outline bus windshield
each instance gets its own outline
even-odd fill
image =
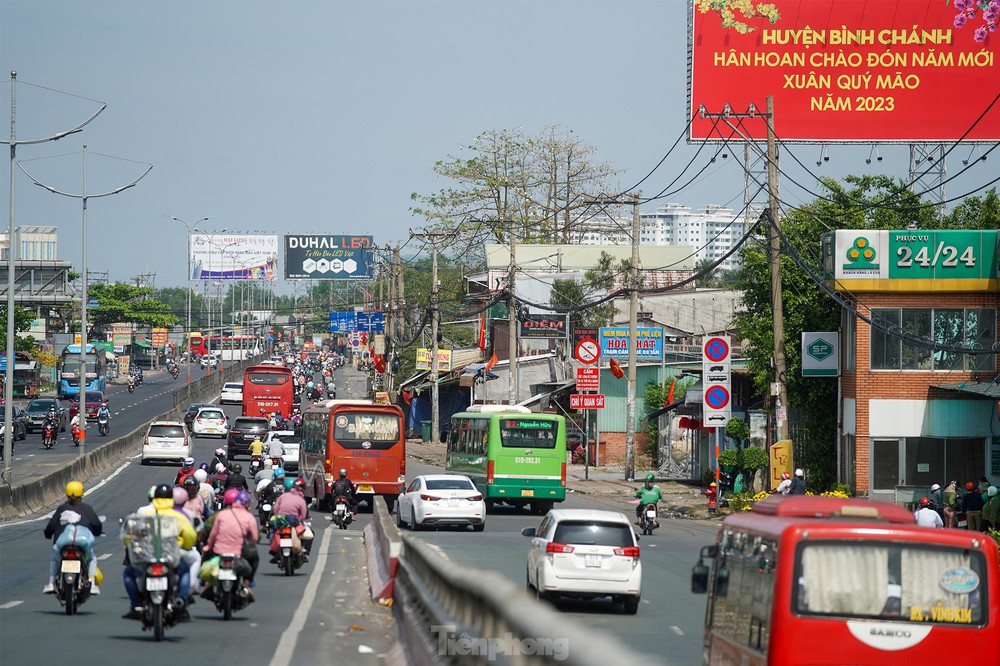
[[[400,421],[398,415],[391,413],[363,412],[337,413],[334,424],[334,439],[339,443],[354,441],[394,442],[398,441],[400,436]]]
[[[248,372],[246,377],[252,384],[259,385],[264,385],[277,386],[286,384],[290,379],[290,373],[286,373],[278,372],[274,373],[268,372]]]
[[[866,619],[887,619],[902,622],[981,626],[986,623],[985,609],[988,572],[981,552],[951,548],[932,548],[924,544],[817,542],[805,542],[798,550],[796,557],[796,578],[799,582],[794,611],[800,615]]]
[[[546,420],[526,418],[502,418],[500,425],[501,443],[503,447],[520,448],[552,449],[556,447],[556,443],[558,432],[558,422],[553,420]]]

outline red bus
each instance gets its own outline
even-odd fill
[[[254,365],[245,369],[243,383],[243,416],[268,416],[272,413],[279,412],[286,418],[292,414],[295,387],[290,369],[284,366],[272,365]]]
[[[363,500],[367,494],[369,507],[374,496],[382,495],[391,509],[405,480],[406,449],[405,444],[404,415],[397,405],[379,404],[362,400],[330,400],[320,402],[305,410],[300,428],[301,442],[299,452],[299,476],[306,481],[306,496],[323,499],[328,492],[340,469],[346,469],[349,479],[357,485],[356,491]]]
[[[761,666],[871,664],[927,664],[954,661],[956,653],[981,656],[989,662],[1000,655],[1000,566],[997,544],[987,535],[974,531],[918,527],[911,512],[888,502],[804,496],[773,496],[755,504],[750,512],[729,515],[721,524],[716,544],[704,548],[692,574],[692,592],[707,592],[703,664]]]

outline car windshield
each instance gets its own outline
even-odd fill
[[[198,417],[206,419],[222,419],[224,416],[222,412],[217,410],[204,410],[199,413]]]
[[[50,402],[40,402],[34,401],[29,403],[26,409],[26,411],[34,413],[40,412],[47,413],[50,408],[54,406],[54,404]]]
[[[248,430],[265,430],[268,428],[268,424],[266,420],[246,420],[238,419],[233,424],[234,428]]]
[[[273,436],[272,434],[271,441],[280,441],[282,444],[298,446],[299,444],[299,439],[295,437],[290,435],[282,436]]]
[[[562,521],[557,525],[553,541],[564,544],[581,545],[593,545],[619,547],[630,547],[634,545],[630,526],[623,523],[611,522],[577,521]]]
[[[430,479],[426,481],[426,486],[428,490],[475,490],[473,485],[468,479],[440,479],[436,480]]]
[[[233,383],[231,384],[227,384],[224,386],[224,390],[235,391],[242,391],[242,384],[237,384]]]
[[[148,435],[149,437],[172,438],[182,438],[184,435],[183,427],[176,425],[166,425],[160,424],[151,426]]]

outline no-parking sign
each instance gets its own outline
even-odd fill
[[[732,410],[731,401],[731,368],[730,364],[731,342],[729,336],[705,336],[703,343],[703,372],[702,376],[703,394],[703,422],[708,427],[724,427],[731,417]]]

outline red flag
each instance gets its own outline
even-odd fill
[[[675,381],[672,377],[668,393],[668,396],[664,404],[665,407],[668,406],[674,402],[675,386]]]
[[[485,351],[486,347],[486,320],[485,313],[481,314],[480,324],[478,346],[481,351]]]
[[[624,371],[614,358],[610,358],[610,370],[612,374],[615,378],[620,379],[624,377]]]
[[[495,352],[494,352],[489,360],[488,360],[483,369],[483,373],[484,375],[490,371],[498,362],[498,358]]]

